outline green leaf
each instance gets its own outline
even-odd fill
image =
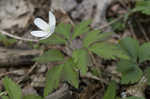
[[[67,59],[69,60],[65,62],[63,70],[63,78],[66,80],[76,88],[78,88],[79,84],[79,79],[78,81],[79,76],[78,78],[78,72],[74,70],[75,64],[74,64],[72,59]]]
[[[138,1],[136,2],[136,6],[133,10],[133,12],[135,12],[139,11],[143,13],[143,14],[150,15],[150,1],[146,0],[148,1]]]
[[[101,33],[99,36],[99,41],[103,41],[107,39],[113,35],[115,33],[111,32],[103,32],[105,33]]]
[[[42,55],[38,57],[33,59],[33,60],[38,62],[41,63],[45,63],[57,61],[61,61],[64,60],[64,55],[58,50],[51,49],[53,50],[49,50]]]
[[[42,99],[42,97],[41,96],[33,95],[27,95],[22,97],[24,98],[22,99]]]
[[[149,43],[145,43],[140,47],[139,52],[139,61],[140,63],[146,61],[146,60],[150,60],[150,41]]]
[[[121,50],[115,45],[113,44],[103,42],[101,43],[97,43],[92,45],[89,49],[91,51],[99,56],[104,58],[105,59],[115,59],[116,57],[126,59],[128,59],[128,56]]]
[[[61,75],[63,67],[63,65],[59,65],[61,66],[55,66],[49,70],[48,71],[46,75],[46,85],[44,89],[44,97],[47,96],[48,96],[48,94],[52,92],[52,91],[58,87]]]
[[[82,49],[78,49],[74,51],[72,56],[74,60],[75,63],[77,63],[77,66],[81,72],[82,75],[85,75],[86,74],[88,69],[87,66],[89,60],[87,59],[89,59],[88,56],[88,52],[86,50]]]
[[[2,96],[2,99],[9,99],[9,97],[7,96]]]
[[[138,64],[131,62],[133,61],[127,60],[125,60],[121,59],[117,64],[117,71],[122,72],[120,73],[125,73],[130,71],[134,69],[134,67]]]
[[[5,89],[8,93],[10,99],[21,99],[22,97],[22,95],[21,88],[15,83],[10,79],[7,77],[6,76],[3,80],[3,84],[5,88]]]
[[[121,82],[123,84],[130,84],[128,83],[132,84],[140,80],[143,74],[143,73],[139,67],[138,68],[137,64],[131,61],[127,60],[120,60],[117,64],[117,71],[118,71],[122,73]]]
[[[123,98],[124,99],[146,99],[142,97],[130,96],[131,97]]]
[[[108,87],[104,95],[104,98],[102,99],[115,99],[116,95],[116,84],[113,80],[108,86]]]
[[[101,34],[99,30],[94,30],[89,32],[88,32],[83,41],[84,46],[87,47],[91,44],[97,41],[101,41],[104,40],[112,35],[114,33],[108,32],[102,33]]]
[[[95,30],[88,32],[83,41],[84,46],[87,47],[92,43],[98,40],[99,39],[100,31],[98,30]]]
[[[74,39],[78,36],[79,36],[84,33],[89,31],[89,29],[88,25],[91,24],[91,20],[86,20],[88,21],[83,21],[80,23],[76,25],[75,24],[74,32],[72,36],[72,39]]]
[[[39,41],[39,43],[46,44],[65,44],[66,42],[66,40],[62,37],[58,35],[55,33],[56,34],[52,34],[49,38],[45,39]]]
[[[129,37],[127,37],[123,39],[119,42],[120,46],[126,53],[133,61],[136,61],[138,56],[139,50],[139,45],[138,41]]]
[[[55,32],[58,33],[62,34],[63,36],[69,40],[70,39],[71,29],[71,24],[67,24],[61,23],[56,27]]]
[[[150,67],[148,67],[144,70],[146,71],[144,72],[147,79],[147,82],[149,86],[150,84]]]

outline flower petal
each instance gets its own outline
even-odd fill
[[[34,20],[34,24],[39,28],[44,31],[45,31],[50,27],[48,23],[46,23],[43,19],[39,18],[37,18]]]
[[[50,10],[49,13],[49,23],[50,27],[53,26],[57,25],[56,24],[56,19],[54,15]]]
[[[40,39],[41,40],[45,39],[52,35],[54,33],[55,27],[56,26],[51,26],[50,31],[51,32],[47,33],[49,34]]]
[[[31,34],[36,37],[45,37],[49,34],[47,32],[39,31],[32,31]]]
[[[54,25],[50,27],[50,32],[51,34],[54,33],[55,29],[55,25]]]

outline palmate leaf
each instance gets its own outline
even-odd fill
[[[61,66],[55,66],[49,70],[48,71],[46,75],[46,84],[44,90],[44,97],[47,96],[48,96],[48,94],[52,92],[54,89],[58,87],[61,75],[63,67],[63,65],[59,65]]]
[[[22,97],[24,98],[22,99],[42,99],[42,97],[41,96],[33,95],[27,95]]]
[[[131,97],[123,98],[124,99],[144,99],[146,98],[142,97],[130,96]]]
[[[140,80],[143,74],[143,73],[139,67],[138,68],[137,64],[131,61],[127,60],[120,60],[117,65],[117,71],[121,72],[122,73],[121,82],[123,84],[130,84],[128,83],[132,84]]]
[[[91,24],[91,20],[85,20],[87,21],[82,21],[82,22],[76,25],[75,24],[74,32],[72,36],[72,39],[74,39],[78,36],[79,36],[84,33],[89,31],[89,29],[88,25]]]
[[[78,78],[78,72],[77,72],[74,70],[75,64],[72,59],[67,59],[69,60],[64,63],[63,72],[63,76],[64,80],[68,81],[68,82],[74,86],[76,88],[78,88],[79,84],[79,79],[78,81],[79,76]]]
[[[84,46],[87,47],[92,43],[98,40],[99,39],[100,31],[98,30],[95,30],[88,32],[83,41]]]
[[[60,80],[61,79],[63,78],[64,80],[69,82],[71,84],[76,88],[78,88],[79,81],[78,78],[78,72],[77,72],[74,70],[75,64],[74,64],[72,59],[68,59],[65,63],[58,66],[56,66],[52,68],[47,72],[46,79],[46,85],[44,91],[44,97],[51,93],[52,91],[58,87]]]
[[[134,68],[137,64],[132,62],[133,61],[127,60],[125,60],[121,59],[117,64],[117,71],[122,72],[120,73],[125,73],[133,70]]]
[[[88,49],[99,56],[104,58],[105,59],[115,59],[116,57],[126,59],[128,59],[128,56],[120,49],[116,46],[116,45],[104,42],[100,43],[96,43],[92,45],[92,46]]]
[[[137,1],[136,3],[136,7],[132,10],[135,12],[139,11],[143,13],[143,14],[150,15],[150,1],[146,0],[148,1]]]
[[[136,61],[138,56],[139,50],[139,44],[137,40],[131,38],[131,37],[127,37],[123,39],[119,42],[120,46],[126,53],[130,58],[131,59],[134,61]]]
[[[99,41],[103,41],[107,39],[113,35],[115,33],[111,32],[103,32],[105,33],[101,33],[99,36]]]
[[[66,42],[66,40],[62,37],[57,34],[52,34],[49,38],[45,39],[39,41],[39,43],[46,44],[65,44]]]
[[[45,63],[57,61],[61,61],[64,60],[64,55],[58,50],[51,49],[53,50],[49,50],[42,55],[38,57],[33,59],[33,60],[38,62],[41,63]]]
[[[146,60],[150,60],[150,43],[144,43],[141,47],[140,45],[139,54],[139,61],[140,63],[146,61]]]
[[[113,80],[108,86],[108,87],[104,95],[104,98],[102,99],[115,99],[116,95],[116,84]]]
[[[122,76],[121,83],[124,84],[128,84],[128,83],[132,84],[139,81],[141,78],[143,73],[142,72],[140,68],[136,67],[135,66],[134,70],[131,71],[127,73],[123,73]]]
[[[21,89],[17,84],[7,77],[6,76],[3,80],[3,84],[5,88],[5,89],[8,93],[10,99],[21,99],[22,98],[22,94]]]
[[[88,59],[88,52],[86,50],[82,49],[79,49],[74,51],[72,56],[74,60],[75,63],[77,63],[77,66],[83,76],[84,75],[87,73],[87,68],[88,70],[87,66],[89,57]]]
[[[71,24],[67,24],[61,23],[56,27],[55,32],[61,34],[67,39],[69,40],[70,39],[71,29]]]
[[[104,40],[112,35],[114,33],[108,32],[102,33],[101,34],[99,30],[95,30],[88,32],[83,41],[83,45],[86,47],[87,47],[91,44],[97,41],[101,41]]]

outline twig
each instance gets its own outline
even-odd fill
[[[64,84],[60,89],[53,93],[45,97],[45,99],[68,99],[72,99],[71,92],[69,90],[68,85]],[[64,98],[62,98],[62,97],[63,97]]]
[[[129,22],[128,26],[129,24],[130,31],[132,35],[136,40],[137,38],[133,29],[133,27]]]
[[[87,73],[87,74],[83,76],[81,75],[82,78],[87,78],[96,80],[101,82],[105,84],[106,84],[110,83],[106,80],[102,78],[95,76],[90,73]]]
[[[22,82],[22,81],[30,75],[37,66],[39,64],[36,62],[29,70],[26,75],[24,75],[22,79],[17,82],[18,83]],[[43,52],[41,52],[40,54],[41,56]]]
[[[14,35],[11,34],[5,31],[1,30],[0,29],[0,33],[4,35],[8,36],[15,39],[25,41],[38,42],[40,40],[30,39],[29,39],[21,37]]]
[[[117,22],[123,18],[124,18],[124,15],[121,16],[116,19],[115,19],[107,24],[104,25],[99,28],[102,29],[103,29],[115,23],[116,22]]]
[[[89,52],[89,54],[91,57],[92,64],[96,66],[97,68],[97,64],[94,56],[93,53]]]
[[[17,80],[17,84],[22,83],[20,82],[24,81],[24,79],[26,79],[33,71],[37,66],[37,63],[35,63],[29,70],[27,73],[28,74],[25,74],[18,82]]]

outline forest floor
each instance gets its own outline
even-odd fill
[[[47,21],[48,21],[48,11],[53,10],[57,20],[57,24],[61,22],[75,24],[88,19],[92,19],[91,28],[95,29],[99,29],[105,32],[113,32],[117,33],[109,41],[113,43],[117,43],[120,39],[128,36],[132,37],[136,39],[141,43],[150,41],[150,17],[137,12],[133,15],[129,16],[129,19],[125,21],[123,20],[122,16],[128,13],[130,9],[134,7],[135,3],[129,0],[97,0],[59,0],[61,1],[55,0],[0,0],[0,32],[2,32],[0,35],[0,92],[4,91],[2,80],[6,75],[21,86],[24,95],[29,94],[35,94],[42,95],[45,84],[45,77],[47,70],[57,63],[40,64],[33,61],[32,59],[44,52],[38,49],[34,49],[36,42],[31,43],[23,40],[22,39],[14,41],[15,42],[9,40],[13,38],[8,35],[4,37],[3,32],[4,32],[24,38],[32,39],[36,39],[31,36],[30,32],[38,28],[32,23],[36,17],[40,17]],[[81,77],[80,86],[79,90],[69,85],[69,89],[67,89],[68,95],[67,93],[67,98],[46,98],[49,99],[101,99],[104,95],[105,90],[107,87],[105,84],[94,78],[90,77]],[[101,66],[109,72],[110,71],[116,73],[116,61],[112,60],[105,60],[101,58],[100,60],[97,60]],[[150,97],[150,87],[147,87],[145,90],[146,97]],[[117,93],[119,94],[125,90],[127,86],[119,86],[122,87]],[[57,95],[61,94],[57,91],[62,91],[61,86],[63,89],[63,84],[55,91]],[[48,48],[55,47],[51,46]],[[148,65],[149,61],[146,65]]]

